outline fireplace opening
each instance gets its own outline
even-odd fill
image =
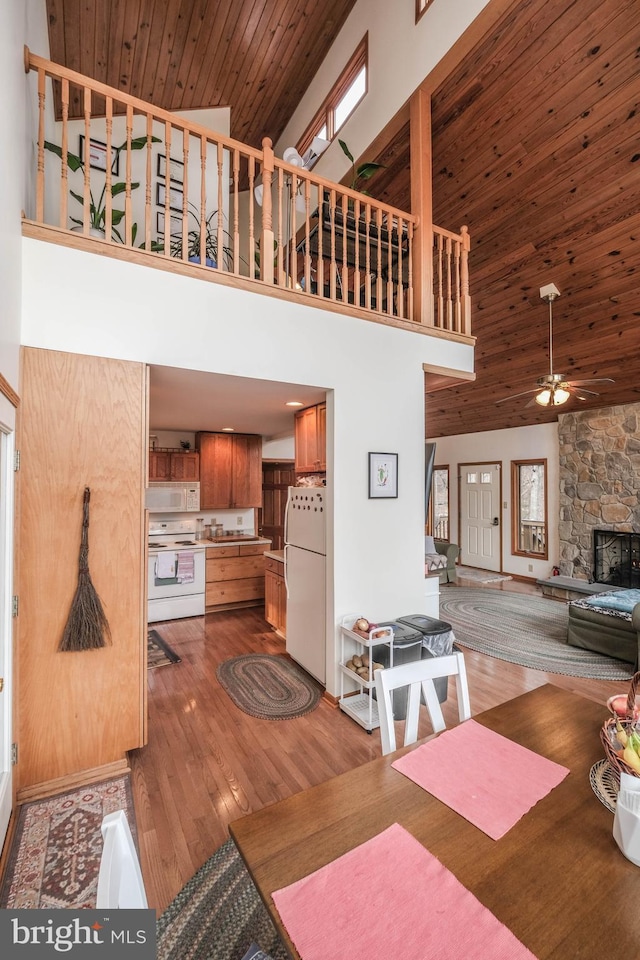
[[[640,588],[640,534],[607,530],[594,530],[594,580],[600,583],[627,588]]]

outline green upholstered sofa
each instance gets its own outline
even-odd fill
[[[435,541],[431,542],[431,538],[425,536],[425,576],[438,574],[440,583],[446,583],[455,582],[457,578],[456,563],[460,550],[459,545],[446,541]],[[430,548],[435,547],[435,552]]]
[[[568,628],[567,643],[573,646],[597,652],[631,663],[638,670],[640,647],[640,602],[634,602],[639,591],[633,590],[617,590],[598,594],[593,597],[571,601],[568,605]],[[613,598],[618,601],[614,607],[607,607],[608,598]],[[620,605],[619,600],[626,598],[629,602],[625,604]]]

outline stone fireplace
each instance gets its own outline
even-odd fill
[[[640,420],[640,402],[580,412],[560,414],[558,424],[559,449],[560,509],[559,535],[561,575],[587,581],[594,578],[594,528],[633,533],[640,533],[640,438],[638,431]]]

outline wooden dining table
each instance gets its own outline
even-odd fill
[[[539,960],[600,960],[606,956],[632,959],[640,956],[640,868],[623,857],[612,836],[614,814],[598,799],[590,783],[590,768],[604,757],[598,733],[608,714],[605,706],[547,684],[475,716],[473,720],[569,769],[570,773],[499,840],[495,841],[391,766],[393,761],[422,742],[379,758],[231,823],[229,829],[274,923],[293,959],[299,957],[274,905],[272,893],[304,877],[375,836],[395,822],[401,825],[442,862]],[[372,869],[371,885],[375,890],[376,876]],[[460,764],[463,771],[465,759],[461,753]]]

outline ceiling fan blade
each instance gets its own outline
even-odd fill
[[[571,380],[567,382],[572,386],[575,385],[580,386],[585,384],[602,383],[608,382],[611,383],[615,383],[615,380],[607,377],[608,378],[600,378],[580,380]]]
[[[576,396],[579,396],[583,394],[588,394],[592,396],[597,396],[601,395],[597,392],[583,387],[575,388],[573,384],[569,383],[568,386],[571,393]],[[581,399],[588,399],[587,397],[581,396]]]
[[[510,395],[495,402],[496,405],[527,395],[531,393],[535,393],[539,392],[540,387],[536,387],[516,394]]]

